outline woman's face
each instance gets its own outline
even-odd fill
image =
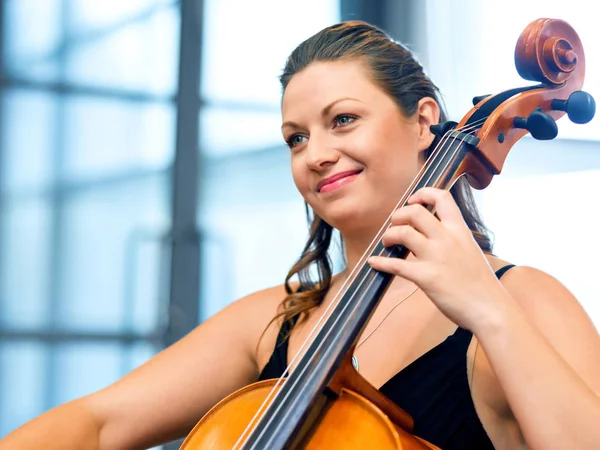
[[[391,212],[417,173],[423,160],[422,153],[434,139],[428,126],[436,122],[439,109],[433,99],[422,99],[417,112],[412,118],[405,117],[393,99],[372,82],[364,66],[358,61],[336,61],[332,62],[315,62],[293,76],[284,93],[282,105],[282,134],[290,147],[293,179],[301,194],[314,211],[329,224],[342,231],[353,232],[380,226]]]

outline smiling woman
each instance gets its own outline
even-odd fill
[[[204,435],[215,445],[213,430],[203,426],[224,411],[223,402],[233,406],[236,418],[243,414],[234,402],[254,387],[269,391],[279,377],[318,373],[319,360],[313,366],[298,364],[298,358],[322,343],[313,337],[353,269],[364,263],[366,253],[384,223],[389,222],[380,242],[386,248],[406,247],[408,258],[372,257],[365,270],[389,275],[390,282],[364,328],[354,355],[360,374],[352,372],[358,391],[377,393],[377,419],[384,409],[389,416],[376,422],[388,424],[388,448],[399,448],[400,424],[411,430],[416,448],[594,448],[600,440],[600,338],[576,299],[555,279],[534,268],[516,267],[494,255],[489,238],[473,204],[469,186],[461,178],[449,192],[428,187],[416,191],[402,208],[395,207],[430,157],[439,140],[430,129],[444,119],[436,88],[408,50],[368,23],[352,21],[330,26],[300,44],[289,58],[283,72],[282,131],[291,153],[291,175],[311,214],[310,234],[303,252],[282,285],[259,291],[231,304],[167,350],[110,387],[41,416],[0,443],[1,448],[77,448],[84,440],[92,448],[144,448],[185,434],[204,416],[182,448],[202,448]],[[261,445],[261,438],[280,440],[284,429],[293,434],[316,419],[319,401],[301,419],[296,416],[305,410],[290,409],[290,415],[272,414],[247,426],[255,410],[237,431],[224,420],[227,436],[217,443],[227,448],[286,448],[287,437],[276,445]],[[340,232],[347,266],[334,275],[328,254],[334,229]],[[330,393],[345,400],[334,407],[356,411],[357,398],[331,384]],[[52,428],[54,440],[41,447],[42,437]],[[244,428],[260,434],[249,444]],[[368,423],[360,420],[349,424],[349,432]],[[282,427],[264,433],[273,420]],[[300,438],[320,439],[319,431]],[[297,398],[307,398],[305,390],[297,389]],[[159,409],[155,405],[178,405]]]

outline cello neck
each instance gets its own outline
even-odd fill
[[[380,255],[401,258],[406,258],[409,252],[404,246],[385,248],[379,237],[362,259],[363,263],[358,266],[337,296],[330,314],[321,323],[313,340],[282,386],[263,416],[252,430],[241,448],[246,449],[277,449],[290,448],[311,420],[323,406],[322,395],[348,352],[354,348],[357,340],[393,279],[393,275],[376,271],[364,262],[369,256]],[[449,189],[460,176],[465,158],[471,153],[472,147],[460,138],[461,133],[453,132],[457,137],[445,140],[426,163],[399,205],[404,205],[409,197],[419,189],[428,186]]]

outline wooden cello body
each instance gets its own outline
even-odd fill
[[[387,415],[371,401],[352,390],[343,388],[340,393],[329,399],[329,403],[319,420],[319,426],[309,433],[304,434],[294,446],[311,450],[322,449],[368,449],[395,450],[399,449],[414,450],[435,449],[438,448],[414,436],[399,426],[393,423]],[[246,387],[228,396],[205,415],[190,434],[182,446],[181,450],[202,449],[229,450],[234,448],[240,437],[259,409],[271,393],[276,380],[266,380]]]
[[[392,279],[391,275],[373,270],[365,261],[371,254],[405,258],[409,251],[403,247],[385,248],[377,236],[334,301],[332,306],[293,365],[294,369],[284,378],[262,381],[245,387],[233,393],[214,406],[198,423],[181,446],[181,450],[211,449],[276,450],[292,448],[321,449],[433,449],[437,447],[412,434],[413,419],[360,376],[351,364],[351,357],[357,340]],[[553,139],[557,134],[556,120],[566,114],[574,123],[587,123],[595,114],[595,103],[592,97],[581,90],[585,73],[584,51],[578,35],[565,21],[539,18],[527,27],[518,40],[515,51],[517,72],[525,79],[539,83],[473,99],[474,106],[459,123],[448,122],[430,128],[440,139],[438,145],[398,204],[401,208],[413,193],[426,186],[449,190],[460,176],[466,176],[471,186],[481,190],[488,186],[494,175],[500,174],[505,160],[512,146],[527,133],[540,140]],[[389,224],[383,223],[381,235]]]

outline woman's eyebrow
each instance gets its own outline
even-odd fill
[[[324,107],[321,113],[321,116],[324,117],[329,114],[330,111],[334,105],[340,102],[348,100],[358,101],[361,102],[361,101],[355,98],[349,97],[342,97],[331,102],[331,103]]]
[[[355,98],[349,97],[343,97],[333,101],[323,108],[321,115],[323,117],[327,116],[330,112],[333,106],[334,106],[338,103],[343,101],[350,100],[361,102],[361,100]],[[288,127],[300,128],[300,126],[296,123],[292,121],[287,121],[282,124],[281,128]]]

